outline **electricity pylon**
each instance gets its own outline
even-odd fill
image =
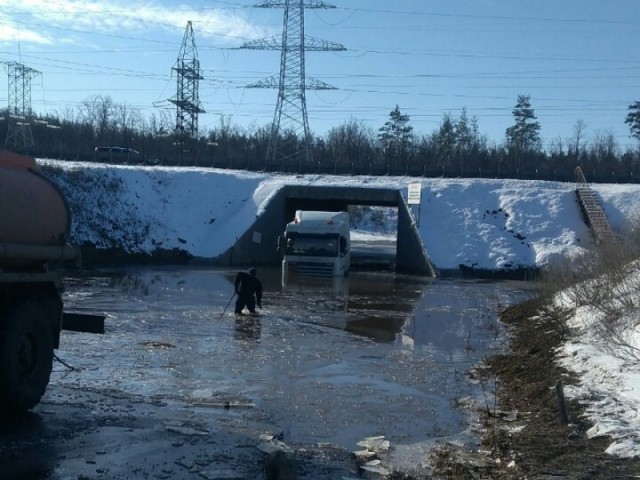
[[[174,134],[179,145],[190,139],[195,139],[198,135],[198,115],[205,112],[199,100],[199,80],[205,78],[201,75],[200,65],[191,21],[188,21],[182,43],[176,63],[172,69],[177,73],[177,88],[176,95],[168,101],[176,105],[176,124]]]
[[[306,36],[304,32],[304,8],[330,9],[336,7],[323,1],[315,0],[282,0],[280,1],[266,1],[253,6],[259,8],[284,8],[283,30],[281,40],[274,37],[245,43],[240,48],[263,50],[281,50],[280,74],[278,79],[271,77],[248,86],[250,88],[278,88],[278,95],[265,162],[265,171],[271,165],[276,166],[281,161],[280,169],[285,170],[288,163],[297,166],[299,171],[303,172],[303,164],[312,165],[311,136],[308,121],[306,102],[306,90],[327,90],[336,88],[321,81],[305,76],[305,51],[345,51],[344,45]]]
[[[35,146],[30,122],[32,116],[31,101],[31,80],[42,73],[17,62],[11,61],[9,62],[3,62],[8,74],[8,124],[7,135],[5,141],[5,147],[22,147],[27,151]]]

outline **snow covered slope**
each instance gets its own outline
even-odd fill
[[[121,247],[130,253],[151,252],[156,248],[181,249],[197,257],[213,258],[223,253],[249,228],[277,190],[284,185],[319,185],[398,188],[406,194],[408,183],[422,182],[421,205],[412,207],[419,218],[419,230],[425,247],[435,266],[440,269],[457,268],[460,264],[489,269],[542,266],[558,256],[580,254],[591,242],[589,231],[582,219],[572,183],[485,179],[420,179],[404,177],[359,177],[315,175],[298,176],[211,169],[162,167],[122,166],[38,159],[45,173],[59,184],[68,197],[73,217],[72,243],[92,242],[100,248]],[[598,185],[593,188],[604,202],[604,207],[615,230],[627,228],[640,208],[640,185]]]

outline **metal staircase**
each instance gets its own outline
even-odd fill
[[[606,217],[606,215],[599,201],[588,184],[580,167],[576,167],[575,171],[576,179],[576,194],[580,205],[597,243],[604,244],[618,243],[618,239],[614,233]]]

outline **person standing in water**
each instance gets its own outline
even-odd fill
[[[262,308],[261,304],[263,288],[260,280],[256,277],[257,273],[256,268],[251,268],[247,273],[242,271],[237,274],[234,285],[235,291],[238,297],[235,306],[235,314],[241,314],[246,306],[251,314],[256,314],[255,307]]]

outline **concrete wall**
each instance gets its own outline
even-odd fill
[[[400,273],[405,273],[435,277],[436,272],[432,264],[424,247],[415,222],[408,206],[400,191],[398,191],[398,225],[396,251],[396,271]]]
[[[234,266],[265,265],[274,265],[280,262],[281,258],[277,250],[277,242],[278,236],[282,235],[286,224],[285,217],[285,200],[286,188],[280,190],[273,196],[262,215],[258,216],[252,226],[239,238],[233,246],[218,258],[218,262],[224,265]]]

